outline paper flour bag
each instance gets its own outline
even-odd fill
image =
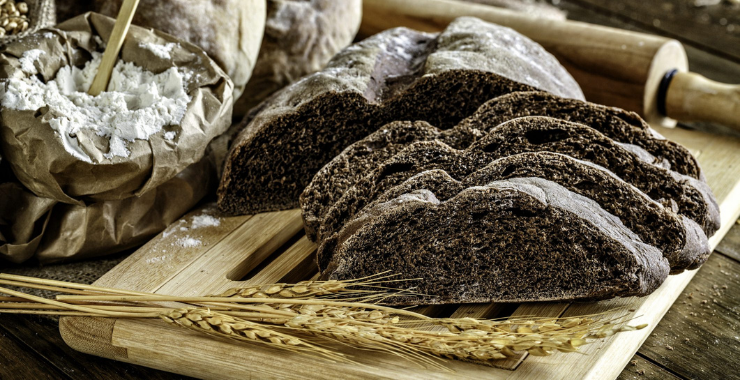
[[[210,147],[205,157],[160,186],[142,195],[119,200],[94,202],[84,206],[67,204],[50,199],[36,196],[15,180],[11,174],[3,176],[3,166],[0,162],[0,267],[3,261],[20,263],[33,258],[42,264],[110,255],[143,244],[179,218],[215,189],[218,179],[216,175],[217,158],[216,150]]]
[[[101,56],[114,24],[114,19],[89,12],[49,29],[43,29],[0,48],[0,92],[2,96],[2,110],[0,114],[0,148],[18,180],[37,196],[80,206],[100,201],[110,201],[142,196],[170,180],[187,167],[201,160],[208,143],[227,129],[231,120],[233,84],[229,78],[200,48],[157,31],[131,26],[107,91],[93,98],[86,93],[95,75]]]

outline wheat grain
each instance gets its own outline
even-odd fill
[[[330,337],[367,348],[379,349],[403,354],[418,353],[439,357],[464,360],[483,363],[515,356],[522,352],[540,356],[550,355],[556,351],[565,352],[577,352],[579,347],[596,339],[606,337],[622,331],[630,331],[644,326],[628,326],[611,321],[601,322],[589,318],[551,319],[538,321],[528,320],[474,320],[466,318],[458,319],[432,320],[431,323],[444,325],[450,328],[450,332],[432,332],[419,329],[423,327],[408,328],[401,326],[370,324],[363,321],[339,320],[304,315],[292,319],[286,325],[292,328]]]
[[[282,284],[254,285],[230,289],[216,296],[219,297],[233,297],[256,298],[307,298],[335,294],[346,291],[349,284],[343,281],[303,281],[296,284]]]
[[[231,339],[263,344],[272,347],[289,351],[321,355],[332,360],[346,362],[350,360],[342,354],[332,351],[294,336],[280,332],[260,324],[239,318],[208,310],[192,309],[177,309],[161,315],[161,319],[174,324],[204,333],[225,337]]]
[[[328,282],[309,282],[297,284],[278,284],[251,287],[267,295],[278,295],[288,288],[295,297],[283,298],[250,298],[242,298],[243,288],[230,297],[175,297],[16,277],[0,274],[3,283],[29,287],[56,287],[85,295],[60,297],[56,300],[42,298],[0,287],[0,292],[12,297],[0,297],[0,313],[78,315],[141,318],[161,318],[171,323],[205,333],[222,337],[261,344],[298,353],[318,355],[336,361],[350,361],[346,356],[321,344],[328,339],[359,348],[377,350],[398,355],[408,359],[441,368],[436,358],[460,359],[485,364],[526,352],[532,355],[548,355],[558,352],[576,352],[580,346],[621,332],[641,329],[647,325],[629,326],[622,319],[600,320],[596,315],[565,318],[514,318],[506,320],[483,320],[467,318],[434,319],[407,310],[395,309],[380,305],[304,296],[324,292],[338,294],[348,289],[347,283],[325,286]],[[150,302],[181,302],[189,304],[190,308],[173,310]],[[352,284],[375,285],[380,280],[364,279]],[[448,331],[427,331],[428,326],[445,326]],[[125,295],[108,296],[100,293],[117,293]],[[399,316],[408,316],[413,320],[399,320]],[[111,305],[110,301],[126,302]]]
[[[236,304],[216,304],[228,308],[226,313],[237,310],[247,310],[265,314],[262,316],[254,316],[249,320],[279,325],[284,325],[293,318],[300,315],[316,317],[329,318],[337,320],[355,320],[369,322],[377,324],[391,324],[399,322],[399,317],[386,310],[368,309],[357,307],[322,305],[324,304],[281,304],[242,305]]]
[[[310,298],[348,299],[353,298],[358,301],[377,303],[384,299],[397,296],[413,294],[418,296],[422,296],[407,289],[388,288],[389,283],[409,281],[405,279],[391,279],[397,275],[389,275],[382,273],[377,275],[353,280],[303,281],[293,284],[284,283],[251,285],[230,289],[220,294],[213,296],[218,297],[265,298],[301,299]]]

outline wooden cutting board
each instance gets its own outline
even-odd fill
[[[593,314],[619,307],[621,314],[628,310],[636,317],[635,324],[649,323],[645,330],[619,334],[602,342],[583,347],[583,354],[558,354],[548,357],[520,357],[499,362],[496,368],[453,361],[444,362],[454,373],[424,368],[390,355],[345,349],[360,365],[344,365],[255,345],[223,340],[172,326],[158,320],[63,318],[60,322],[61,335],[70,346],[82,352],[200,378],[213,379],[357,379],[365,378],[402,379],[581,379],[615,379],[697,271],[690,271],[670,278],[650,297],[618,299],[593,303],[538,303],[515,305],[494,304],[462,305],[421,308],[425,314],[492,318],[502,314],[556,317]],[[171,226],[97,281],[95,285],[181,296],[208,295],[245,284],[291,282],[312,278],[317,273],[313,258],[315,246],[303,236],[300,210],[293,210],[238,217],[220,217],[212,204],[193,211]],[[740,139],[680,129],[655,128],[665,136],[687,146],[698,158],[721,207],[722,227],[709,241],[715,247],[738,217],[740,211]],[[218,216],[219,226],[193,227],[194,218],[203,215]]]

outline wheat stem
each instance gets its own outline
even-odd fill
[[[24,302],[28,300],[18,297],[12,297],[0,296],[0,303],[7,302]]]
[[[44,298],[23,293],[0,287],[0,293],[18,297],[37,302],[50,305],[64,307],[73,310],[83,312],[88,312],[94,314],[101,314],[113,317],[123,317],[140,316],[144,313],[131,313],[108,311],[98,310],[78,305],[64,303]]]
[[[310,297],[354,297],[377,301],[403,293],[385,293],[379,290],[347,289],[352,286],[382,287],[389,277],[373,276],[361,280],[342,282],[305,282],[293,285],[289,284],[256,285],[229,290],[227,297],[181,297],[133,292],[17,276],[0,275],[0,284],[29,287],[77,294],[59,295],[55,301],[0,287],[0,292],[10,296],[0,298],[0,313],[19,314],[85,316],[127,318],[160,318],[168,322],[213,335],[263,344],[299,353],[319,355],[334,361],[350,361],[345,355],[321,346],[308,338],[301,338],[281,331],[293,332],[330,340],[357,348],[388,352],[420,363],[444,368],[435,358],[452,358],[484,363],[513,356],[525,351],[533,355],[549,355],[557,351],[576,352],[579,347],[594,339],[604,338],[619,332],[636,330],[645,326],[626,326],[620,317],[600,322],[595,315],[564,318],[545,318],[531,317],[496,320],[461,318],[434,319],[411,311],[362,302],[350,302],[345,298],[305,298]],[[189,306],[178,309],[157,305],[161,302],[180,302]],[[430,331],[423,328],[431,325],[444,326],[449,331]],[[413,321],[399,321],[399,316],[413,317]]]
[[[94,317],[109,317],[104,314],[95,314],[86,312],[64,311],[55,311],[33,310],[12,310],[0,309],[0,314],[9,314],[32,315],[41,315],[64,316]],[[131,316],[129,317],[116,317],[119,318],[140,318],[140,316]]]
[[[57,286],[70,289],[87,290],[95,292],[132,295],[145,295],[150,293],[139,292],[119,289],[101,287],[97,286],[46,279],[1,273],[0,274],[0,279],[11,280],[33,284]],[[27,284],[22,286],[28,286]],[[66,290],[64,291],[68,292],[70,291]]]
[[[9,280],[4,280],[0,279],[0,284],[21,287],[31,288],[50,291],[71,293],[72,294],[85,295],[96,294],[89,291],[84,291],[66,288],[54,286],[46,285],[29,284],[29,283],[13,281]]]
[[[270,329],[257,323],[211,311],[178,309],[161,316],[163,320],[191,329],[214,335],[240,340],[264,344],[268,346],[291,351],[320,355],[335,361],[351,362],[346,356],[311,343],[297,337]]]
[[[288,299],[270,298],[270,300],[249,298],[215,297],[187,297],[171,296],[150,294],[145,296],[100,296],[96,295],[86,296],[57,296],[57,300],[98,301],[131,302],[151,301],[164,302],[177,302],[193,304],[206,303],[257,303],[309,305],[321,305],[343,307],[348,307],[365,308],[391,312],[397,314],[424,320],[431,319],[428,316],[410,311],[372,304],[352,302],[345,302],[329,300],[297,299]]]

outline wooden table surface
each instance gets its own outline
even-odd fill
[[[679,298],[621,374],[620,379],[740,379],[740,224],[736,224]],[[567,12],[570,19],[659,34],[678,39],[686,45],[692,70],[713,79],[729,83],[740,83],[740,5],[727,0],[716,6],[696,7],[702,0],[551,0]],[[153,379],[183,379],[181,376],[79,353],[67,347],[60,337],[56,323],[49,318],[6,316],[0,317],[0,379]],[[46,272],[84,268],[82,264],[44,268]],[[4,270],[25,273],[34,270],[27,267],[14,267]],[[96,265],[113,265],[121,259],[108,259]],[[723,133],[729,132],[715,126],[702,126]]]

